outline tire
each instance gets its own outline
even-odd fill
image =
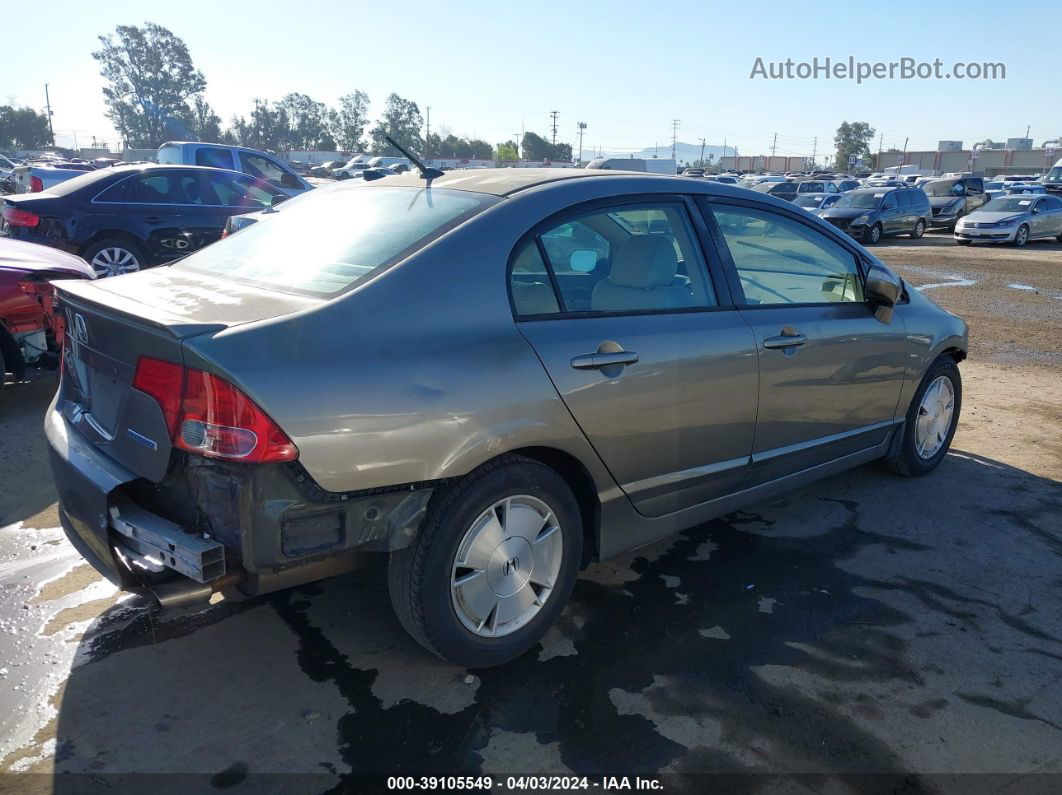
[[[1058,241],[1061,245],[1062,243],[1062,234],[1060,234],[1056,237],[1057,243]]]
[[[4,384],[6,380],[6,365],[3,354],[2,348],[0,348],[0,395],[2,395],[4,388]]]
[[[963,246],[967,246],[971,245],[972,241],[968,240],[960,239],[956,239],[955,242],[958,245]]]
[[[563,609],[573,588],[581,558],[582,530],[579,507],[568,485],[555,471],[536,461],[508,454],[482,466],[432,498],[425,521],[416,539],[407,547],[391,553],[388,571],[389,592],[396,616],[413,639],[440,658],[467,667],[488,667],[508,662],[535,646]],[[499,536],[510,534],[481,559],[489,561],[477,575],[477,566],[459,566],[461,561],[473,562],[477,527],[488,527],[492,519],[511,517],[514,524],[533,516],[527,512],[537,503],[539,512],[551,511],[537,537],[534,558],[530,546],[507,522],[497,521]],[[481,577],[464,605],[464,592],[452,584]],[[499,583],[516,589],[506,608],[495,590]],[[471,606],[477,595],[496,603],[492,610],[474,611]],[[548,559],[539,560],[537,543],[550,543]],[[513,615],[517,609],[520,617],[497,624],[500,614]],[[561,538],[549,541],[550,518]],[[552,582],[552,588],[538,588],[536,576]],[[532,605],[512,607],[528,599],[536,600]],[[513,498],[514,508],[507,512],[507,498]],[[483,548],[489,550],[495,539],[489,538]],[[479,617],[483,617],[478,630],[474,625]],[[534,521],[524,527],[534,528]]]
[[[910,238],[916,240],[922,237],[925,231],[925,221],[920,219],[916,224],[914,228],[910,234]]]
[[[961,409],[962,386],[958,366],[950,356],[941,355],[931,365],[922,380],[910,404],[902,431],[903,435],[895,453],[885,459],[884,464],[895,473],[907,476],[923,476],[935,470],[945,456],[953,439]],[[927,456],[919,453],[919,432],[918,425],[922,412],[922,403],[927,393],[941,378],[948,379],[952,393],[952,412],[946,429],[938,428],[940,441],[939,446],[932,454]]]
[[[1013,245],[1018,248],[1023,247],[1028,243],[1029,237],[1029,228],[1026,224],[1022,224],[1018,229],[1015,235]]]
[[[868,236],[868,243],[873,244],[879,243],[883,235],[883,231],[880,224],[874,224],[869,231]]]
[[[124,238],[105,238],[94,242],[84,249],[81,255],[93,268],[99,278],[135,272],[148,267],[147,255],[139,244]]]

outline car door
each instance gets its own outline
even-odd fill
[[[900,215],[899,202],[896,190],[891,190],[885,196],[882,203],[882,208],[880,212],[880,220],[884,234],[894,234],[900,231],[901,226]]]
[[[716,262],[708,270],[703,252],[704,226],[681,197],[607,201],[533,231],[517,248],[511,261],[510,290],[518,328],[534,349],[573,416],[637,511],[647,516],[661,516],[738,490],[746,479],[755,426],[757,393],[756,347],[750,326],[733,306]],[[576,228],[563,236],[587,241],[585,249],[546,243],[559,228]]]
[[[1049,209],[1048,201],[1045,198],[1030,196],[1034,203],[1032,207],[1030,215],[1031,227],[1031,237],[1046,237],[1055,235],[1055,220]]]
[[[986,202],[984,182],[983,178],[975,177],[963,179],[965,191],[964,213],[968,214],[977,210]]]
[[[221,238],[225,226],[231,216],[263,210],[272,205],[275,196],[286,196],[281,190],[263,181],[247,176],[218,170],[200,172],[199,176],[203,184],[203,195],[207,202],[206,211],[200,230],[201,240],[199,245],[206,245]]]
[[[131,179],[126,191],[122,212],[129,231],[137,237],[146,248],[151,261],[168,261],[185,255],[199,247],[197,231],[207,211],[204,209],[197,169],[150,169]]]
[[[240,171],[255,178],[263,180],[287,194],[292,196],[297,195],[309,187],[295,173],[285,166],[261,153],[245,151],[239,151]]]
[[[1045,205],[1044,213],[1048,218],[1050,222],[1050,234],[1057,236],[1062,236],[1062,199],[1051,196],[1047,196],[1042,200]]]
[[[901,317],[894,315],[889,323],[881,322],[863,296],[863,269],[857,248],[792,213],[747,202],[712,200],[707,221],[717,223],[732,294],[756,336],[759,366],[759,408],[749,487],[870,448],[884,442],[893,426],[905,368],[906,336]]]

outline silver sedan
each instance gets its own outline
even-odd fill
[[[1019,247],[1026,245],[1030,240],[1045,238],[1055,238],[1062,243],[1062,199],[1054,196],[1031,194],[1017,194],[994,199],[974,212],[961,218],[956,226],[954,237],[958,245],[969,245],[974,242],[1010,243]]]

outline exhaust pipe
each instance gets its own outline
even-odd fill
[[[186,577],[149,587],[147,590],[164,610],[185,608],[194,605],[207,603],[213,594],[226,588],[237,585],[244,579],[244,571],[235,569],[216,579],[206,583],[199,583]]]

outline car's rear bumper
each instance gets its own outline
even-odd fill
[[[184,577],[207,584],[228,574],[238,574],[245,594],[259,593],[330,576],[353,566],[358,552],[394,550],[406,546],[417,534],[435,484],[416,484],[340,494],[322,491],[303,471],[284,465],[219,464],[205,459],[174,461],[161,484],[144,480],[97,450],[66,420],[53,401],[44,421],[51,465],[59,496],[59,512],[63,526],[74,547],[106,578],[128,590],[141,584],[125,561],[144,556],[170,570],[174,578]],[[223,546],[222,566],[217,566],[217,556],[202,549],[206,546]],[[174,556],[159,555],[167,539],[176,547]],[[130,525],[148,532],[130,532]]]

